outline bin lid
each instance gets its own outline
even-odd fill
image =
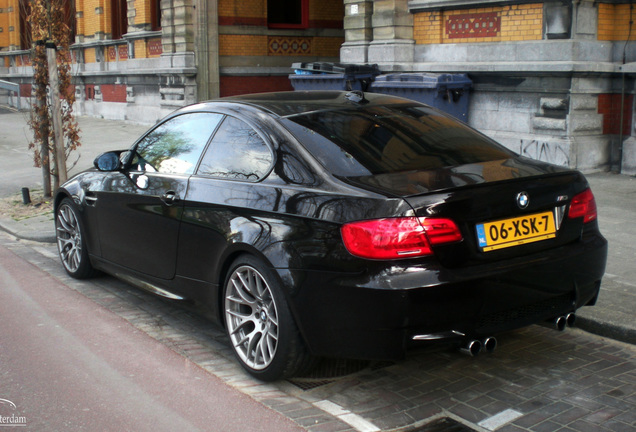
[[[328,74],[332,73],[337,74],[344,74],[355,77],[361,75],[375,76],[381,74],[377,64],[354,64],[342,63],[320,62],[299,63],[292,63],[292,70],[307,72],[318,74]]]
[[[380,75],[375,77],[374,85],[388,87],[421,88],[469,88],[472,84],[472,80],[465,74],[428,73],[396,73]]]

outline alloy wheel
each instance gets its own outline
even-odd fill
[[[250,266],[244,265],[235,269],[228,280],[225,297],[225,312],[229,335],[232,344],[238,356],[245,365],[254,370],[262,370],[268,367],[274,359],[279,343],[279,327],[277,306],[267,281],[257,270]]]
[[[58,248],[61,260],[66,270],[72,273],[76,273],[79,269],[82,262],[82,237],[79,222],[73,209],[68,204],[62,204],[58,210],[56,220],[56,233]]]

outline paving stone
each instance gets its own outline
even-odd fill
[[[575,421],[591,413],[587,410],[579,407],[574,407],[561,413],[551,418],[552,421],[558,424],[562,425],[566,425]]]

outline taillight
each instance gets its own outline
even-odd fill
[[[576,195],[572,200],[568,214],[568,218],[572,219],[577,218],[583,218],[583,222],[586,223],[593,221],[597,218],[597,208],[594,196],[591,190],[589,188],[581,193]]]
[[[456,242],[462,240],[462,236],[456,224],[451,219],[431,218],[403,217],[371,220],[348,223],[342,226],[341,231],[345,246],[352,255],[369,259],[395,259],[424,256],[433,254],[431,247],[440,244]]]

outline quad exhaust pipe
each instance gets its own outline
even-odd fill
[[[497,341],[495,337],[488,337],[482,340],[473,339],[466,342],[463,347],[460,348],[460,352],[470,356],[475,357],[483,351],[490,353],[494,352],[497,347]]]
[[[498,343],[496,338],[491,336],[492,337],[487,337],[482,340],[472,339],[467,340],[460,349],[461,353],[474,357],[478,356],[483,351],[490,354],[496,350]],[[556,317],[540,324],[560,331],[564,331],[566,327],[574,327],[576,320],[576,315],[573,311],[565,315]]]
[[[564,331],[566,327],[572,327],[575,325],[576,317],[575,313],[572,312],[565,315],[556,317],[542,324],[559,331]]]

